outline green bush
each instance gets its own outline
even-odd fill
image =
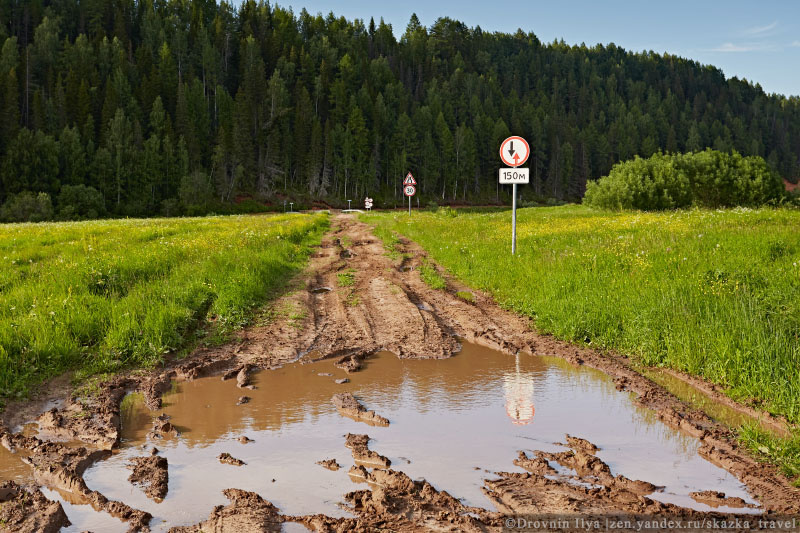
[[[66,185],[61,188],[57,201],[58,209],[58,218],[62,220],[76,220],[95,219],[105,214],[104,201],[101,193],[94,188],[83,185]]]
[[[779,200],[784,193],[780,177],[771,170],[764,159],[756,156],[744,157],[735,152],[730,154],[708,149],[702,152],[682,154],[655,154],[648,159],[636,158],[615,165],[607,176],[588,184],[584,202],[591,207],[610,209],[662,210],[694,206],[713,208],[739,206],[758,206]]]
[[[36,194],[32,192],[26,191],[10,197],[0,208],[0,220],[7,222],[38,222],[52,219],[54,213],[50,196],[46,193],[40,193]]]

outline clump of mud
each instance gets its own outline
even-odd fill
[[[225,452],[218,457],[218,459],[221,463],[230,465],[235,466],[243,466],[247,464],[245,462],[232,456],[229,453]]]
[[[280,532],[282,528],[281,524],[283,520],[275,506],[262,498],[258,494],[238,489],[226,489],[223,493],[231,503],[227,506],[217,506],[211,513],[208,520],[194,526],[170,528],[169,533],[185,533],[222,532],[226,531],[246,533],[265,532]]]
[[[554,475],[558,472],[550,465],[549,461],[542,457],[529,458],[524,451],[519,451],[519,457],[513,461],[514,465],[518,466],[532,473],[543,475]]]
[[[356,372],[362,368],[361,357],[351,354],[341,358],[335,362],[335,366],[346,371],[347,373],[351,373]]]
[[[575,437],[568,434],[566,436],[567,445],[571,448],[590,454],[595,454],[599,449],[596,445],[583,438]]]
[[[56,533],[63,527],[68,527],[70,523],[60,503],[50,501],[37,489],[29,491],[11,481],[0,483],[0,528],[5,531],[12,531],[22,533]]]
[[[716,507],[725,506],[735,508],[755,508],[755,506],[746,502],[742,498],[736,497],[726,497],[725,492],[714,491],[708,490],[710,491],[690,492],[689,496],[698,502],[706,504],[712,507]]]
[[[346,436],[345,446],[351,450],[352,456],[357,465],[361,465],[371,467],[387,468],[391,465],[391,461],[387,458],[368,448],[368,443],[370,439],[368,435],[358,434],[352,434],[348,433]]]
[[[376,426],[389,426],[389,420],[379,415],[373,411],[367,410],[350,392],[335,394],[332,399],[334,406],[338,409],[339,413],[352,419]]]
[[[333,459],[328,459],[315,462],[317,464],[329,470],[338,471],[341,467],[336,460],[332,458]]]
[[[128,467],[133,470],[128,479],[131,483],[141,486],[147,496],[157,501],[162,501],[166,496],[168,489],[168,462],[166,458],[155,455],[133,458]]]
[[[153,422],[153,429],[148,434],[148,438],[155,439],[161,439],[179,437],[179,432],[169,421],[169,415],[163,414],[155,418]]]

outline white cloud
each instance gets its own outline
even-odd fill
[[[763,50],[763,47],[758,45],[737,45],[731,42],[727,42],[717,47],[710,49],[711,52],[723,52],[727,53],[734,52],[747,52],[759,50]]]
[[[789,45],[792,47],[800,47],[800,40],[795,40]]]
[[[757,26],[746,29],[743,33],[747,35],[755,35],[762,36],[769,33],[773,30],[778,26],[778,22],[776,21],[772,23],[764,26]]]

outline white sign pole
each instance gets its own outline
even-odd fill
[[[516,217],[517,189],[517,185],[515,182],[512,186],[512,192],[513,196],[512,205],[512,255],[515,255],[516,251]]]

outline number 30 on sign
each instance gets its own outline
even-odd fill
[[[404,194],[409,197],[414,196],[416,191],[416,189],[414,185],[406,185],[404,188]]]

